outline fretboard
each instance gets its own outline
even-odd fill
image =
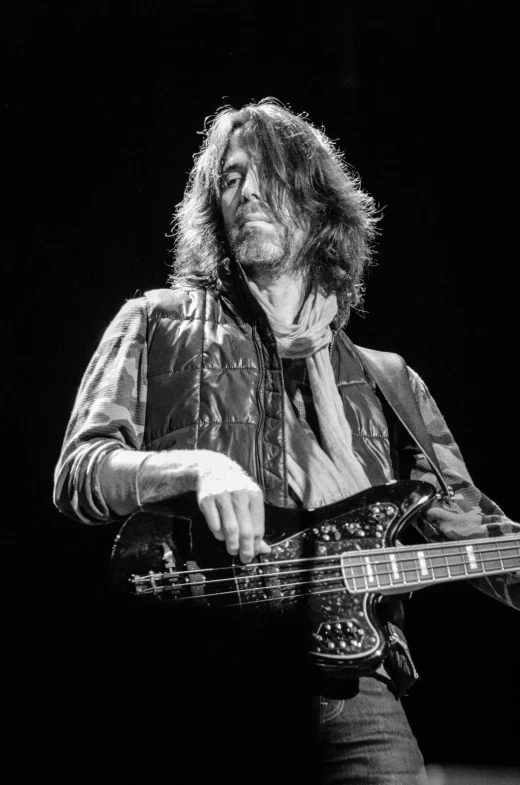
[[[502,574],[520,569],[520,536],[505,536],[501,537],[417,546],[393,547],[380,550],[351,551],[342,555],[341,564],[346,586],[351,593],[375,592],[383,594],[389,594],[399,591],[416,589],[430,585],[475,577]]]

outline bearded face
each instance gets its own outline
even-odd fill
[[[250,275],[272,281],[291,268],[291,250],[290,233],[287,227],[277,224],[269,214],[269,209],[267,205],[255,205],[251,211],[251,206],[247,205],[238,211],[236,219],[228,231],[228,239],[230,247],[235,257]]]
[[[231,249],[237,259],[251,278],[272,281],[296,268],[305,233],[294,221],[288,210],[282,210],[281,217],[276,217],[263,197],[261,182],[253,155],[241,145],[239,130],[231,136],[227,155],[223,167],[221,177],[221,208],[228,241]]]

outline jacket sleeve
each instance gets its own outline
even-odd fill
[[[446,482],[453,490],[452,502],[435,502],[423,516],[420,527],[427,539],[434,541],[455,540],[516,534],[520,535],[520,524],[514,522],[501,510],[499,506],[479,490],[473,483],[460,451],[438,407],[422,379],[412,370],[408,368],[411,385],[423,418],[433,442],[433,446]],[[472,580],[475,586],[491,596],[520,609],[520,572]],[[437,488],[438,484],[424,456],[417,454],[411,475],[413,479],[428,481]]]
[[[65,515],[85,523],[105,523],[114,519],[100,491],[99,470],[106,455],[115,449],[139,450],[143,440],[147,389],[147,311],[145,298],[137,298],[127,302],[110,324],[87,368],[78,391],[55,472],[54,502]]]

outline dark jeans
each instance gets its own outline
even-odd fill
[[[212,777],[231,783],[273,785],[344,785],[428,785],[423,759],[401,704],[384,683],[372,677],[353,682],[348,697],[333,699],[312,695],[283,693],[279,686],[270,696],[267,690],[264,699],[237,695],[228,702],[221,698],[217,712],[204,710],[202,702],[192,716],[196,737],[192,782],[197,785]]]
[[[338,785],[345,783],[352,785],[426,785],[427,779],[422,757],[400,701],[396,700],[385,684],[375,678],[360,678],[358,693],[346,699],[329,699],[319,696],[319,722],[316,734],[316,749],[319,778],[315,781],[326,785]]]
[[[117,633],[112,643],[102,648],[103,672],[113,671],[101,691],[98,681],[92,753],[103,750],[103,767],[112,782],[175,782],[181,785],[207,785],[221,782],[230,785],[415,785],[427,784],[423,760],[401,704],[385,684],[373,676],[326,686],[302,657],[303,643],[288,625],[239,644],[236,628],[225,629],[220,623],[213,631],[192,626],[182,635],[175,626],[173,640],[167,641],[168,618],[156,618],[153,628],[132,623],[130,639]]]

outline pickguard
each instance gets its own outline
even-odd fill
[[[376,593],[351,593],[347,590],[342,555],[353,551],[382,549],[394,543],[397,533],[433,501],[435,491],[428,483],[404,481],[369,489],[347,500],[314,510],[283,510],[266,505],[266,539],[272,546],[271,554],[258,557],[247,566],[228,555],[222,543],[215,540],[193,500],[187,496],[177,502],[174,513],[159,507],[132,516],[123,526],[114,544],[108,580],[109,589],[172,604],[203,605],[210,608],[234,608],[250,615],[278,614],[299,618],[308,631],[308,653],[321,669],[329,673],[363,673],[373,671],[386,656],[386,636],[374,610],[380,596]]]

